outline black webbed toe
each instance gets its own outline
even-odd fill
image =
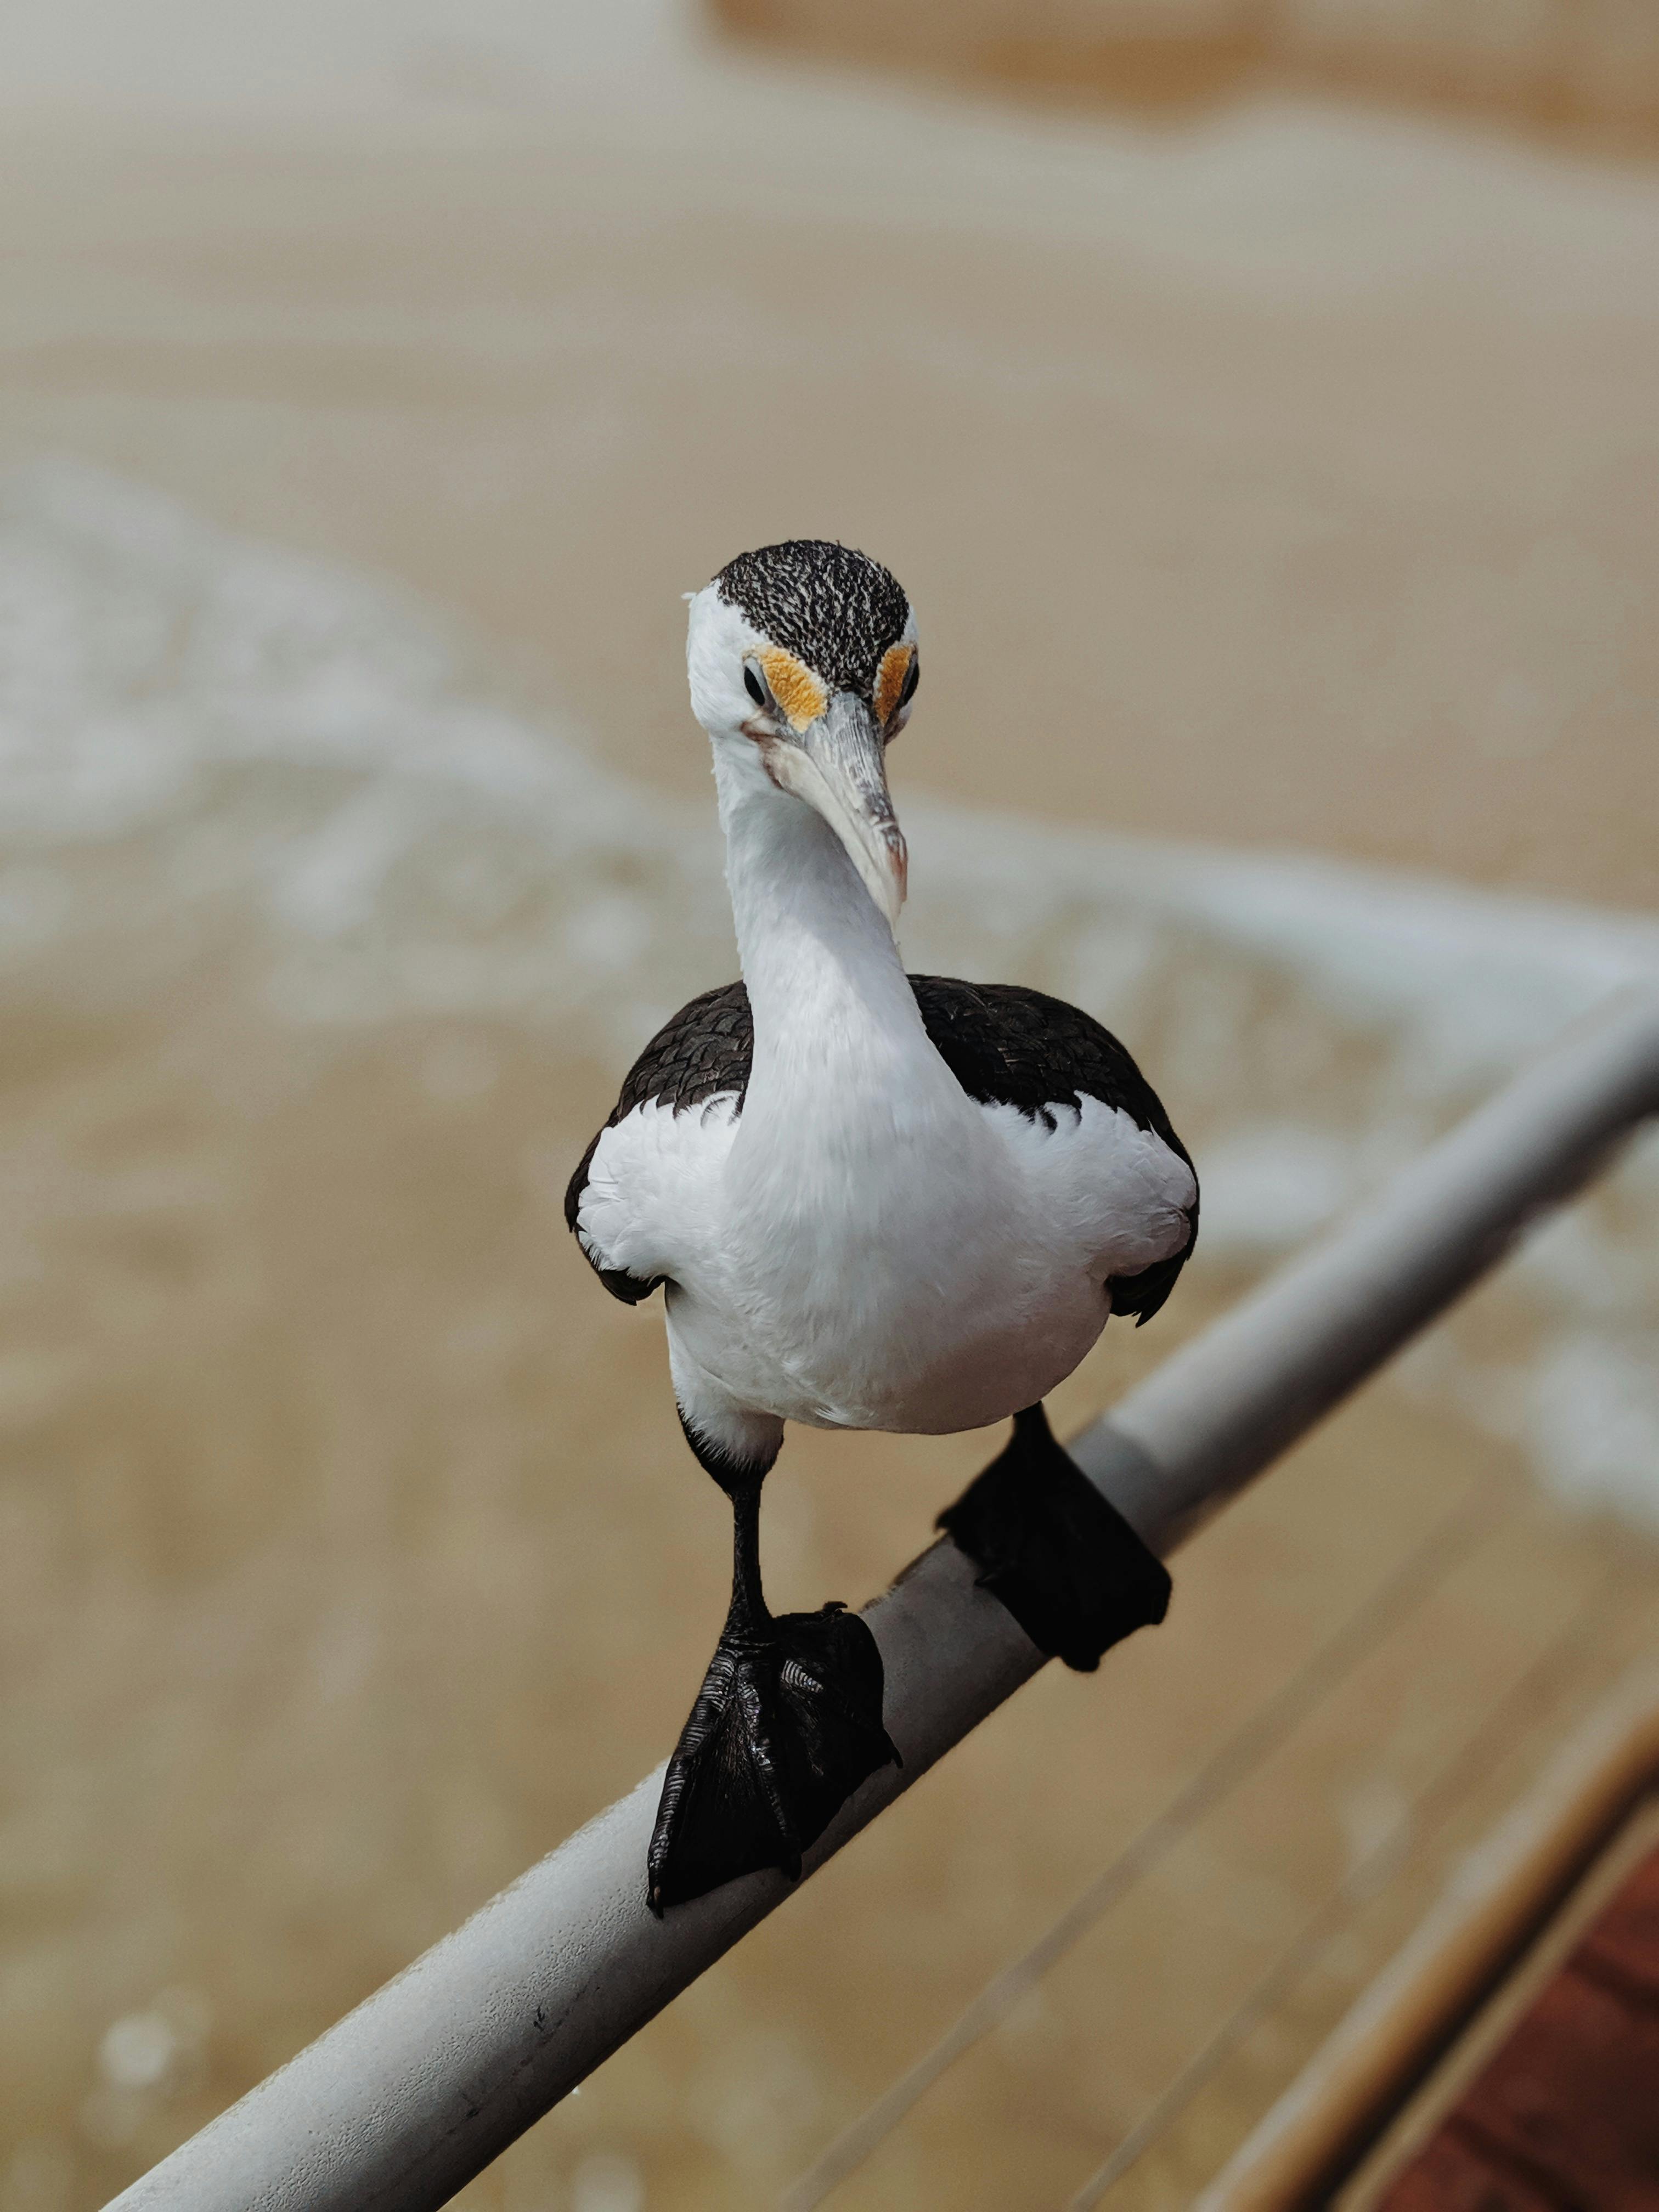
[[[1001,1601],[1039,1649],[1080,1671],[1093,1671],[1106,1650],[1139,1627],[1158,1623],[1166,1613],[1172,1586],[1166,1568],[1055,1441],[1040,1405],[1016,1415],[1013,1437],[1004,1451],[939,1517],[937,1523],[981,1569],[977,1582]]]
[[[798,1879],[803,1853],[820,1836],[842,1804],[871,1773],[899,1758],[882,1724],[883,1667],[867,1625],[836,1605],[817,1613],[778,1616],[758,1632],[724,1632],[669,1766],[648,1856],[648,1902],[657,1913],[761,1868],[775,1867]]]

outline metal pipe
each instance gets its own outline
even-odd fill
[[[781,1875],[754,1875],[655,1920],[645,1906],[644,1867],[660,1769],[116,2199],[117,2212],[428,2212],[448,2199],[791,1893]],[[1082,1465],[1158,1549],[1167,1553],[1498,1260],[1533,1216],[1582,1186],[1642,1118],[1659,1112],[1659,994],[1642,994],[1571,1036],[1399,1176],[1376,1203],[1188,1346],[1070,1446]],[[906,1761],[869,1779],[807,1859],[810,1874],[1038,1669],[1042,1659],[950,1542],[937,1543],[866,1610],[886,1663],[886,1722]]]

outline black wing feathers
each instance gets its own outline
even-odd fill
[[[1191,1158],[1171,1125],[1159,1099],[1120,1041],[1087,1012],[1027,987],[965,982],[954,979],[912,975],[910,979],[930,1039],[967,1094],[982,1103],[1007,1103],[1053,1127],[1054,1106],[1079,1107],[1085,1096],[1127,1112],[1140,1128],[1151,1130],[1191,1167]],[[1109,1279],[1115,1314],[1136,1316],[1139,1325],[1152,1318],[1165,1302],[1196,1240],[1199,1211],[1196,1195],[1188,1213],[1191,1232],[1182,1251],[1135,1274]]]
[[[915,975],[909,978],[931,1041],[969,1095],[982,1103],[1006,1103],[1054,1127],[1053,1106],[1078,1107],[1085,1095],[1128,1112],[1138,1125],[1171,1142],[1175,1136],[1158,1099],[1121,1043],[1091,1016],[1066,1003],[1024,987],[968,983],[953,979]]]
[[[753,1022],[746,987],[740,980],[699,995],[680,1010],[651,1040],[626,1078],[616,1106],[587,1147],[567,1188],[564,1215],[574,1233],[593,1154],[604,1133],[646,1101],[653,1098],[678,1112],[726,1091],[744,1095],[752,1060]],[[603,1267],[588,1256],[605,1288],[624,1303],[637,1304],[658,1287],[662,1278],[649,1279]]]
[[[928,1036],[966,1093],[981,1103],[1006,1104],[1054,1127],[1054,1107],[1079,1108],[1085,1096],[1127,1112],[1140,1128],[1151,1130],[1191,1166],[1191,1161],[1156,1094],[1121,1043],[1092,1017],[1069,1004],[1024,987],[912,975],[911,982]],[[740,980],[694,998],[653,1038],[629,1073],[605,1127],[612,1127],[648,1098],[680,1111],[726,1092],[743,1101],[752,1061],[753,1023],[746,988]],[[1131,1277],[1112,1278],[1113,1311],[1147,1320],[1164,1304],[1196,1237],[1199,1210],[1196,1197],[1188,1214],[1193,1231],[1183,1251]],[[639,1303],[658,1284],[595,1265],[606,1287],[629,1304]],[[566,1192],[566,1220],[574,1231],[589,1167],[603,1128],[588,1147]]]
[[[609,1121],[613,1125],[648,1098],[679,1111],[726,1091],[744,1094],[753,1057],[753,1022],[746,987],[740,980],[703,994],[691,1000],[657,1033],[630,1071]]]

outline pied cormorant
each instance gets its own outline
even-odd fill
[[[906,974],[895,939],[908,855],[889,794],[885,753],[908,719],[920,677],[915,621],[904,592],[884,566],[838,544],[793,540],[738,556],[690,600],[688,658],[692,706],[710,739],[743,978],[693,1000],[647,1046],[569,1185],[567,1217],[605,1287],[631,1304],[663,1288],[672,1384],[690,1449],[732,1502],[735,1534],[732,1608],[667,1773],[647,1872],[654,1911],[763,1865],[798,1874],[802,1853],[864,1778],[898,1754],[882,1726],[882,1663],[866,1624],[840,1607],[776,1618],[764,1604],[757,1553],[760,1492],[790,1420],[837,1429],[951,1433],[1015,1417],[1011,1444],[939,1521],[1040,1648],[1086,1669],[1117,1637],[1164,1615],[1167,1573],[1052,1437],[1040,1401],[1084,1358],[1113,1313],[1149,1318],[1165,1301],[1195,1237],[1199,1192],[1188,1155],[1126,1048],[1089,1015],[1030,988]]]

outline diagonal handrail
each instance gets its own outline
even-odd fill
[[[1186,1837],[1261,1766],[1326,1700],[1504,1523],[1514,1493],[1506,1478],[1488,1474],[1436,1522],[1365,1601],[1343,1620],[1187,1778],[1167,1804],[1140,1829],[1029,1948],[993,1977],[938,2040],[831,2141],[780,2199],[778,2212],[811,2212],[870,2157],[950,2068],[1001,2023],[1073,1947]]]
[[[433,2212],[791,1893],[781,1875],[756,1874],[655,1920],[646,1907],[643,1871],[660,1769],[112,2202],[115,2212]],[[1659,993],[1643,992],[1577,1031],[1408,1168],[1358,1217],[1273,1277],[1071,1443],[1073,1455],[1156,1549],[1168,1553],[1498,1260],[1532,1218],[1583,1185],[1640,1121],[1659,1112]],[[1042,1658],[996,1601],[975,1588],[971,1564],[944,1541],[933,1545],[866,1612],[886,1665],[886,1722],[906,1760],[866,1783],[806,1859],[812,1872],[1040,1668]]]

